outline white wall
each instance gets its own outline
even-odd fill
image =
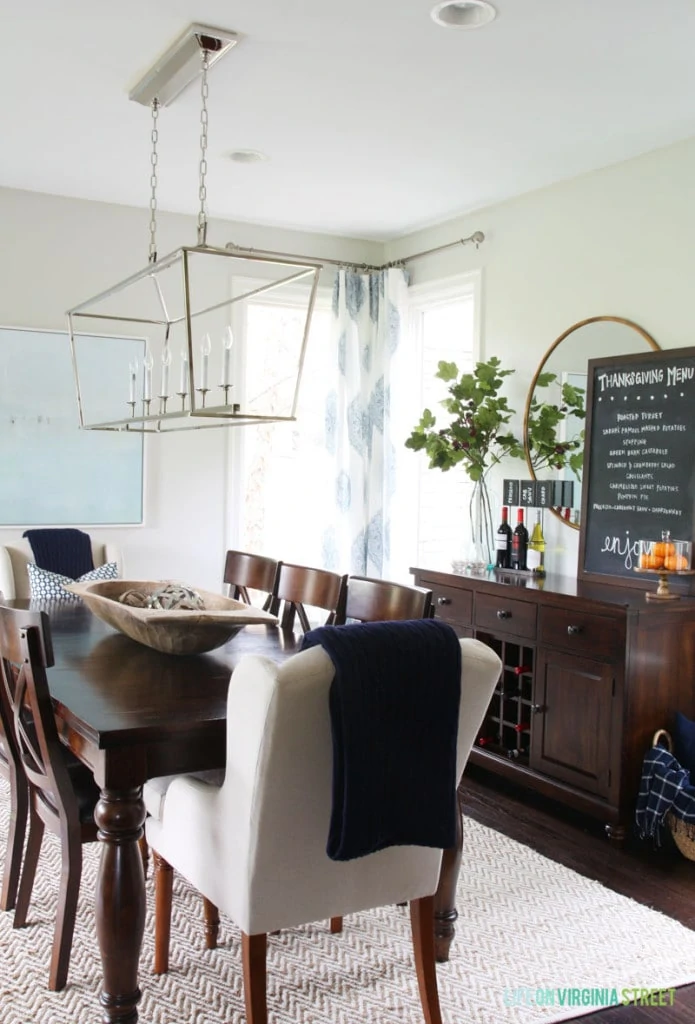
[[[147,265],[149,211],[0,188],[0,223],[3,232],[0,253],[0,325],[66,329],[65,311]],[[138,578],[176,577],[208,589],[219,589],[227,540],[229,476],[228,430],[209,430],[146,438],[146,465],[145,526],[92,531],[94,535],[119,545],[124,555],[126,572]],[[222,246],[229,240],[241,245],[370,263],[380,262],[383,247],[372,243],[212,221],[208,236],[210,244]],[[160,213],[158,247],[161,256],[183,244],[195,244],[195,218]],[[22,531],[0,529],[0,545],[12,542]],[[26,487],[41,487],[40,481],[26,480]]]
[[[517,370],[509,386],[510,404],[518,410],[519,429],[527,389],[537,364],[550,344],[571,324],[593,315],[620,315],[644,327],[663,348],[695,345],[695,139],[537,191],[404,238],[385,246],[388,261],[440,245],[482,229],[487,239],[477,252],[473,246],[461,247],[411,264],[414,284],[479,267],[483,269],[482,300],[483,356],[498,355],[506,366]],[[575,574],[578,534],[553,520],[545,534],[549,547],[548,559],[556,570]],[[522,462],[509,462],[509,476],[527,476]]]

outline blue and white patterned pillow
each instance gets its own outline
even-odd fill
[[[32,601],[69,600],[79,600],[79,596],[64,589],[64,585],[76,582],[84,582],[114,579],[118,578],[118,566],[116,562],[110,562],[86,573],[76,580],[63,575],[51,572],[38,566],[30,561],[27,565],[30,587],[30,597]]]

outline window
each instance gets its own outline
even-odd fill
[[[418,412],[428,407],[441,423],[445,422],[446,413],[438,403],[446,397],[447,385],[435,377],[439,360],[455,362],[460,372],[472,370],[480,355],[478,320],[480,277],[478,273],[412,289],[411,306],[411,324],[419,366],[421,386]],[[445,472],[429,468],[426,456],[421,456],[417,479],[417,565],[449,568],[452,558],[461,558],[465,518],[472,487],[470,480],[461,466]]]
[[[323,296],[317,301],[312,318],[301,384],[296,422],[267,424],[239,429],[231,474],[239,483],[236,504],[239,510],[234,539],[240,549],[261,553],[287,561],[322,566],[321,531],[317,526],[327,521],[332,473],[324,443],[325,389],[312,387],[312,381],[325,381],[333,370],[327,343],[330,314],[328,296]],[[272,332],[279,336],[293,332],[304,311],[286,302],[274,303],[267,300],[248,303],[245,331],[247,358],[254,352],[253,340],[261,333]],[[284,358],[281,349],[277,359]]]
[[[398,485],[391,512],[391,578],[412,583],[408,568],[415,564],[448,566],[452,558],[460,557],[470,484],[463,468],[444,473],[427,469],[427,462],[406,449],[404,442],[425,405],[436,414],[447,387],[434,377],[439,360],[455,361],[460,370],[472,368],[478,356],[478,274],[412,290],[410,326],[392,364],[391,412]],[[312,321],[295,423],[268,424],[232,431],[231,479],[237,483],[231,506],[237,510],[229,527],[230,546],[266,554],[286,561],[318,566],[324,566],[323,535],[334,514],[335,463],[324,445],[326,392],[337,371],[328,345],[331,326],[330,292],[319,294]],[[244,330],[246,351],[251,355],[258,332],[281,332],[302,314],[287,301],[274,303],[265,295],[257,302],[249,303]]]

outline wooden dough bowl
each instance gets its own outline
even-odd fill
[[[205,610],[176,610],[166,611],[128,606],[117,601],[121,594],[132,589],[148,594],[164,586],[168,581],[110,580],[68,584],[65,588],[80,597],[94,615],[137,642],[164,653],[186,655],[206,652],[221,646],[248,624],[275,624],[277,620],[275,616],[241,602],[210,592],[195,588],[205,604]]]

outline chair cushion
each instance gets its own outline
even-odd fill
[[[173,781],[180,776],[175,774],[171,775],[158,777],[148,780],[143,789],[143,797],[147,814],[158,820],[162,820],[163,810],[168,789]],[[225,769],[212,769],[191,774],[189,777],[195,778],[212,786],[220,787],[224,781]]]
[[[63,601],[72,600],[79,600],[78,596],[66,590],[64,585],[70,583],[114,579],[118,578],[118,566],[116,562],[110,562],[86,573],[75,580],[69,577],[57,574],[41,568],[34,563],[28,562],[27,567],[30,586],[30,596],[32,600],[59,600]]]

